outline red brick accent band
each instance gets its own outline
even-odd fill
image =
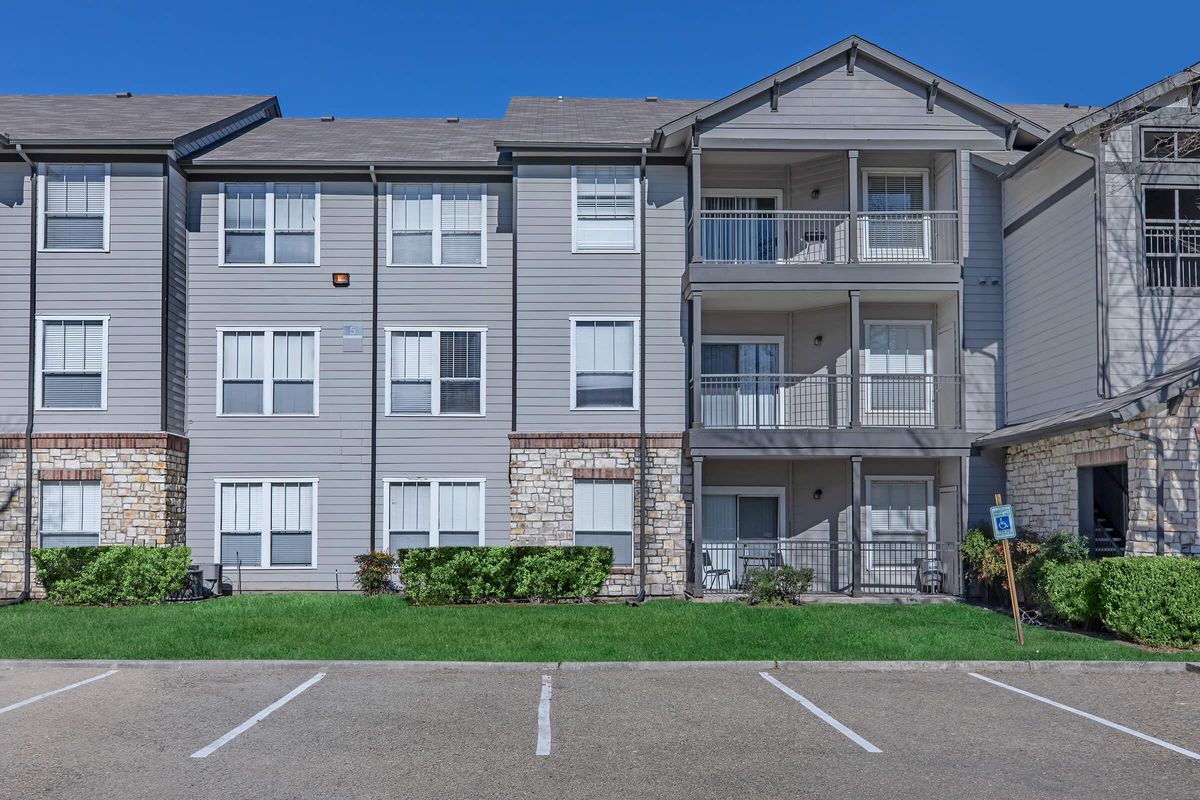
[[[631,468],[576,468],[572,471],[574,479],[593,480],[633,480],[635,476],[635,470]]]
[[[46,481],[99,481],[102,476],[102,470],[98,469],[40,469],[38,473],[39,480]]]
[[[188,440],[184,437],[169,433],[36,433],[32,436],[34,449],[154,449],[173,450],[186,453],[188,449]],[[23,434],[6,433],[0,435],[0,450],[11,450],[25,448],[25,438]]]
[[[611,448],[635,448],[639,446],[639,438],[637,434],[619,433],[509,433],[510,448],[525,449],[557,448],[562,449]],[[665,434],[657,433],[647,435],[647,448],[677,448],[682,446],[682,434]]]

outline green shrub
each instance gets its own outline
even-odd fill
[[[409,599],[418,604],[476,603],[513,599],[553,600],[596,596],[612,569],[612,550],[604,547],[453,547],[400,550],[397,557],[400,578]]]
[[[374,551],[368,553],[355,556],[355,561],[358,565],[356,576],[356,582],[363,594],[369,596],[396,592],[398,589],[392,577],[396,566],[396,559],[395,554],[389,551]]]
[[[1099,622],[1101,615],[1099,594],[1100,576],[1100,561],[1076,560],[1065,562],[1047,560],[1041,566],[1039,576],[1039,606],[1043,614],[1058,620],[1091,626]]]
[[[991,534],[980,529],[972,529],[967,532],[961,547],[963,558],[967,566],[967,575],[984,587],[997,587],[1007,593],[1007,582],[1002,543],[995,540]],[[1014,573],[1019,586],[1028,590],[1031,584],[1027,574],[1030,564],[1040,547],[1040,541],[1035,533],[1019,529],[1016,541],[1010,542]]]
[[[1019,583],[1024,587],[1027,601],[1040,607],[1044,613],[1049,613],[1049,606],[1044,597],[1045,570],[1049,565],[1077,563],[1088,559],[1089,551],[1087,540],[1073,533],[1065,532],[1053,532],[1041,541],[1036,551],[1017,575]]]
[[[160,602],[183,587],[191,557],[190,547],[105,546],[76,548],[39,548],[32,551],[39,583],[45,588],[48,601],[72,605],[110,605]]]
[[[1173,647],[1189,647],[1200,643],[1200,559],[1167,556],[1155,557],[1144,556],[1101,559],[1099,597],[1103,624],[1114,633],[1145,645]]]
[[[811,587],[814,575],[813,570],[809,568],[798,569],[787,565],[773,568],[756,568],[748,570],[745,575],[747,602],[752,605],[761,603],[776,604],[794,604],[799,602],[800,596]]]

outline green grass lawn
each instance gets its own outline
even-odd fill
[[[1154,654],[1120,643],[1041,629],[1026,629],[1026,647],[1016,646],[1011,618],[967,605],[817,605],[794,608],[752,608],[736,603],[710,604],[655,600],[636,608],[620,605],[410,607],[396,597],[369,598],[348,594],[283,594],[234,597],[197,603],[111,608],[61,607],[40,603],[0,608],[0,658],[477,660],[482,661],[1029,659],[1199,660],[1200,654]]]

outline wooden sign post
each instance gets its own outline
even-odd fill
[[[998,492],[995,496],[995,505],[990,510],[994,537],[1002,543],[1011,606],[1019,645],[1023,646],[1024,642],[1011,555],[1010,540],[1016,539],[1016,530],[1015,517],[1011,506],[1003,505],[1001,496]]]

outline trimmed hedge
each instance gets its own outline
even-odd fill
[[[1090,626],[1096,625],[1101,620],[1101,609],[1099,596],[1100,576],[1100,562],[1079,560],[1067,562],[1046,561],[1041,564],[1038,572],[1039,580],[1038,592],[1039,604],[1043,613],[1055,619]]]
[[[612,550],[606,547],[569,546],[565,547],[451,547],[398,550],[397,561],[401,582],[409,599],[416,604],[446,604],[491,602],[513,599],[549,600],[591,597],[597,595],[612,568]]]
[[[71,548],[39,548],[32,551],[38,581],[45,588],[48,601],[71,605],[104,605],[158,603],[183,587],[192,552],[188,547],[103,546]]]
[[[1100,563],[1099,600],[1103,623],[1112,632],[1146,645],[1172,647],[1189,647],[1200,643],[1200,559],[1168,556],[1105,558]]]

